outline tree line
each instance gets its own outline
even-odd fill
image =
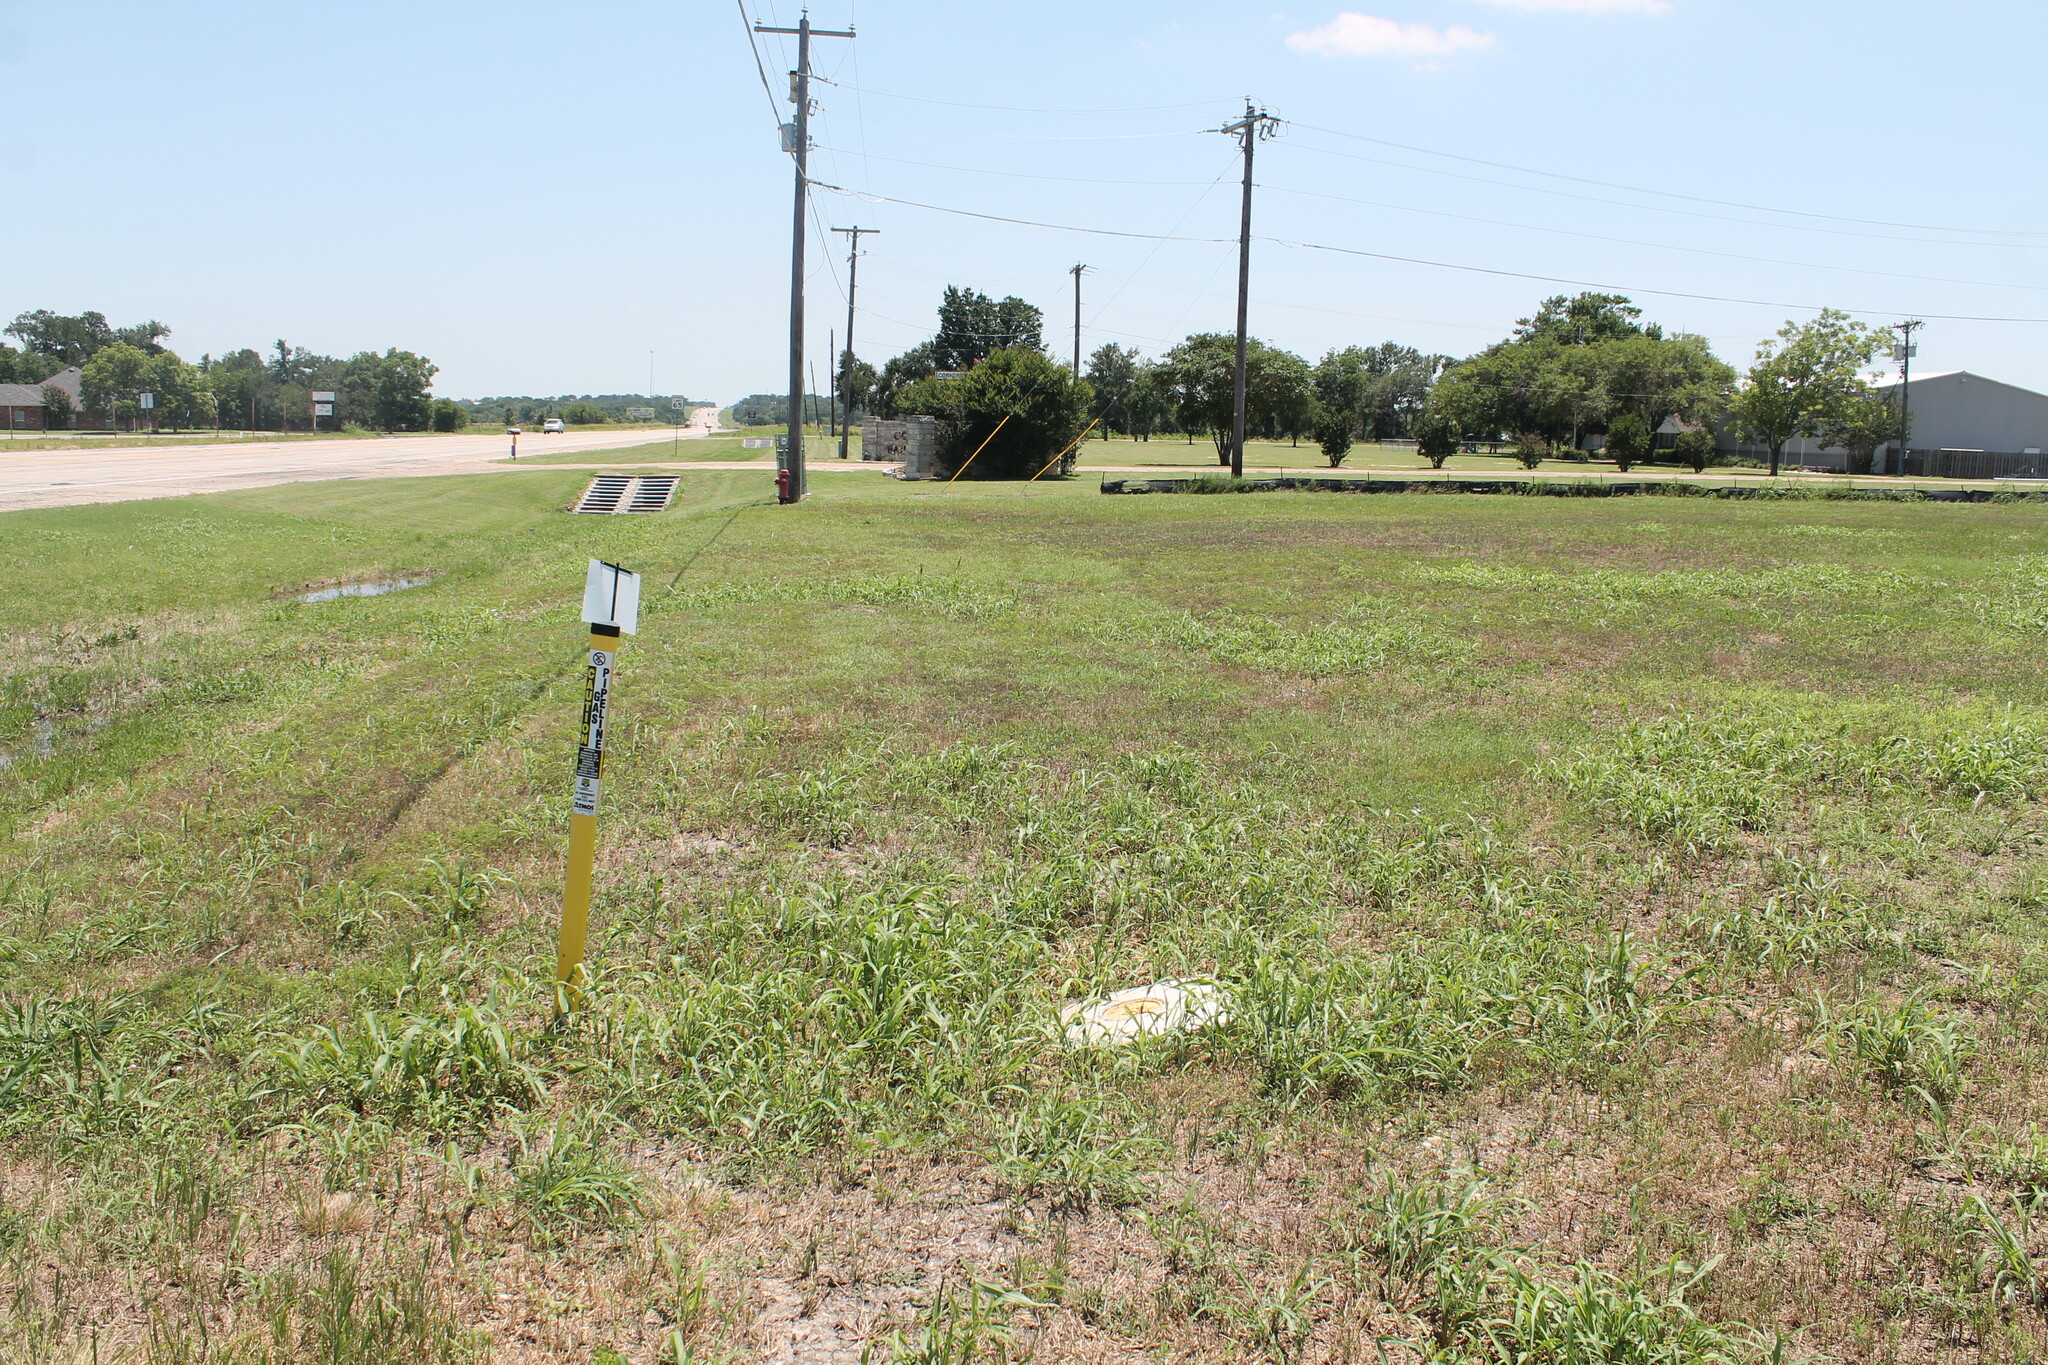
[[[1314,440],[1332,467],[1341,466],[1356,441],[1410,441],[1437,468],[1460,450],[1506,447],[1531,468],[1557,453],[1600,449],[1624,470],[1641,461],[1666,460],[1702,468],[1716,455],[1718,429],[1766,449],[1774,472],[1789,441],[1806,436],[1849,451],[1851,472],[1869,472],[1875,450],[1901,437],[1898,408],[1865,375],[1890,335],[1830,309],[1761,343],[1749,372],[1741,376],[1699,335],[1666,332],[1623,295],[1590,292],[1548,298],[1505,339],[1461,360],[1390,342],[1331,349],[1317,362],[1253,338],[1246,345],[1246,426],[1252,438]],[[970,288],[946,287],[934,336],[877,368],[844,351],[838,359],[838,393],[856,412],[888,417],[922,414],[961,420],[1004,392],[1027,404],[1079,405],[1077,428],[1147,440],[1160,433],[1207,437],[1227,465],[1234,403],[1235,337],[1216,332],[1191,335],[1155,359],[1113,342],[1095,349],[1079,378],[1044,356],[1041,310],[1013,296],[997,300]],[[1074,439],[1065,422],[1017,416],[1013,420]],[[1006,356],[989,380],[973,380],[978,368]]]
[[[488,423],[502,420],[505,425],[536,424],[554,416],[571,425],[593,425],[651,420],[633,416],[635,409],[651,409],[655,423],[680,422],[691,409],[705,405],[678,395],[616,394],[585,394],[538,397],[523,395],[456,400],[472,420]]]
[[[188,363],[164,344],[172,329],[156,320],[114,328],[101,313],[89,311],[74,316],[38,309],[19,314],[0,334],[15,339],[19,347],[0,341],[0,381],[45,385],[46,417],[54,427],[71,424],[69,396],[46,381],[71,365],[81,367],[80,394],[85,414],[117,424],[287,431],[313,427],[313,392],[336,393],[335,414],[319,419],[326,430],[348,425],[386,431],[458,430],[467,424],[469,414],[451,400],[433,398],[430,387],[439,368],[425,357],[399,349],[359,352],[345,359],[318,354],[279,338],[268,352],[248,347]],[[153,407],[141,407],[142,394],[152,395]]]

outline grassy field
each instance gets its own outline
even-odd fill
[[[746,448],[742,442],[754,432],[713,436],[653,443],[614,451],[596,451],[548,453],[543,438],[523,439],[518,465],[594,465],[686,464],[699,462],[750,461],[773,461],[773,448]],[[827,457],[822,451],[823,437],[807,444],[814,464]],[[858,459],[859,439],[853,440],[854,458]],[[530,448],[540,453],[528,454]]]
[[[2042,1046],[2048,981],[2047,509],[2033,505],[1416,496],[1098,497],[1091,484],[942,486],[819,473],[804,507],[765,506],[758,474],[698,473],[657,517],[559,516],[585,475],[557,472],[325,484],[0,516],[0,558],[21,590],[0,601],[0,1360],[44,1362],[1319,1361],[2023,1361],[2048,1349]],[[588,1009],[552,1024],[550,977],[582,663],[576,607],[588,555],[643,570],[648,600],[615,682]],[[1229,1019],[1121,1051],[1066,1046],[1062,1005],[1166,977],[1220,982]],[[433,581],[389,596],[300,603],[310,588],[402,575]]]

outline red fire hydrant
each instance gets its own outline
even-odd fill
[[[785,467],[777,470],[776,477],[776,483],[779,502],[786,504],[793,501],[790,488],[791,480],[789,468]]]

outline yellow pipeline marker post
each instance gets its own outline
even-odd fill
[[[587,940],[593,877],[604,736],[610,686],[620,635],[636,633],[640,586],[639,575],[594,558],[588,569],[583,612],[591,637],[570,820],[570,844],[557,961],[557,1013],[577,1007]]]

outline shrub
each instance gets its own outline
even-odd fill
[[[1619,470],[1625,472],[1648,455],[1651,445],[1651,433],[1642,419],[1632,412],[1624,412],[1611,421],[1606,438],[1606,452],[1613,460]]]
[[[453,401],[446,398],[435,400],[431,410],[431,429],[437,432],[453,432],[465,429],[469,420],[468,412]]]
[[[609,420],[604,410],[591,403],[585,402],[573,402],[563,408],[561,414],[565,423],[576,425],[599,425]]]
[[[1435,469],[1442,469],[1446,460],[1458,451],[1462,440],[1462,428],[1460,423],[1448,414],[1438,411],[1426,411],[1416,427],[1418,451]]]
[[[1330,413],[1319,418],[1313,434],[1330,468],[1335,469],[1342,466],[1353,443],[1352,424],[1348,414]]]
[[[1702,472],[1715,454],[1715,443],[1712,431],[1702,427],[1682,432],[1676,437],[1673,449],[1676,456],[1680,461],[1689,465],[1696,472]]]
[[[1256,481],[1222,473],[1198,475],[1188,481],[1182,490],[1192,494],[1247,493],[1257,491]]]
[[[1077,442],[1093,399],[1093,388],[1031,346],[994,350],[960,377],[919,379],[899,392],[894,403],[900,413],[929,415],[940,419],[941,465],[950,478],[962,474],[981,479],[1023,479],[1064,476],[1072,472]]]
[[[1552,453],[1552,445],[1549,438],[1538,432],[1516,432],[1513,455],[1525,469],[1534,470]]]

